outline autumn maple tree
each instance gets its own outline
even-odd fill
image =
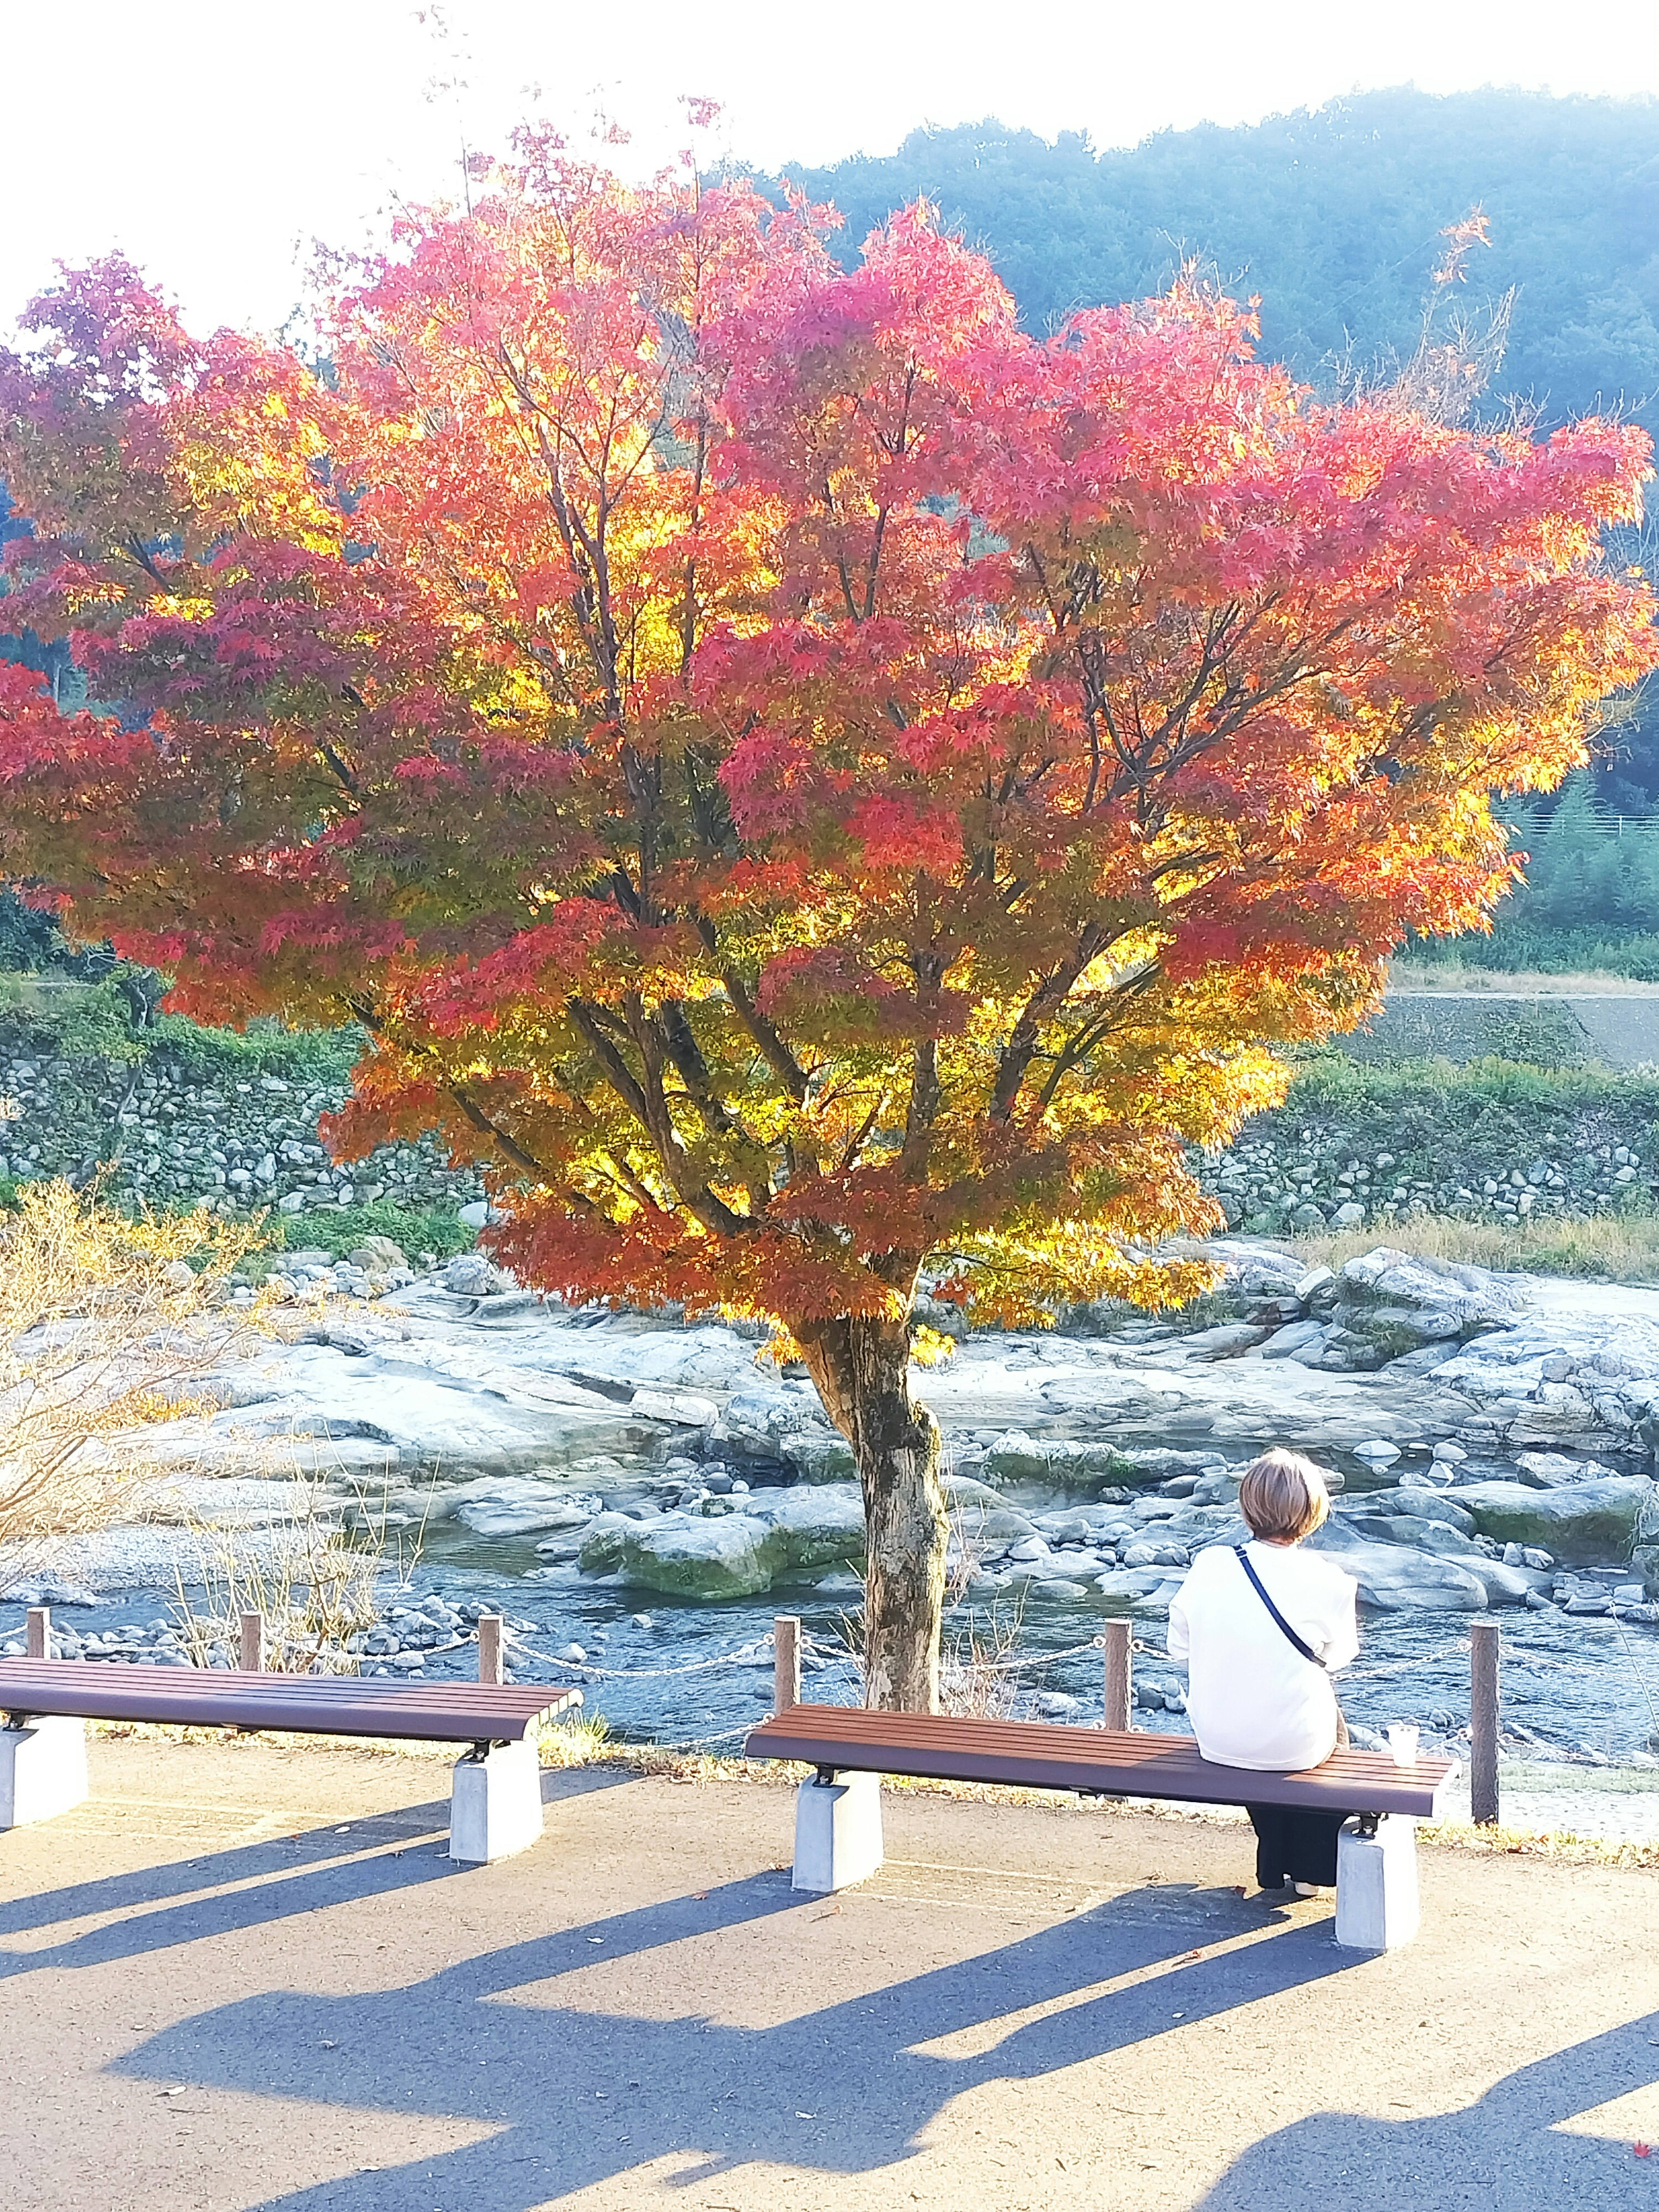
[[[938,1428],[908,1381],[918,1279],[977,1316],[1030,1322],[1066,1298],[1176,1299],[1207,1277],[1159,1245],[1215,1221],[1186,1164],[1282,1092],[1273,1048],[1363,1018],[1402,933],[1478,926],[1514,871],[1491,795],[1552,784],[1584,756],[1597,702],[1654,661],[1645,591],[1603,565],[1602,528],[1636,512],[1649,449],[1638,432],[1600,421],[1533,439],[1447,428],[1382,402],[1325,406],[1254,356],[1249,314],[1193,285],[1030,337],[988,265],[913,210],[837,266],[822,213],[679,172],[635,188],[527,137],[511,162],[478,167],[471,207],[411,216],[382,260],[333,283],[310,352],[226,334],[199,340],[119,261],[72,276],[28,310],[23,345],[0,365],[0,470],[37,532],[10,548],[16,619],[71,639],[102,711],[62,718],[27,672],[0,670],[1,859],[86,935],[174,976],[174,1004],[210,1019],[361,1024],[369,1042],[331,1140],[343,1156],[434,1126],[456,1155],[493,1162],[503,1260],[556,1292],[770,1316],[855,1452],[867,1509],[867,1696],[907,1708],[934,1704],[945,1528]]]

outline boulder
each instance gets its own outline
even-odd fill
[[[1416,1317],[1411,1323],[1424,1342],[1443,1334],[1469,1336],[1511,1323],[1521,1313],[1522,1299],[1511,1286],[1484,1269],[1411,1255],[1384,1246],[1346,1261],[1340,1273],[1342,1305],[1356,1310],[1349,1326],[1362,1326],[1358,1316],[1366,1309],[1395,1309]],[[1446,1329],[1437,1316],[1444,1316],[1455,1325]]]
[[[1508,1604],[1525,1604],[1534,1594],[1547,1597],[1553,1580],[1550,1573],[1535,1571],[1513,1563],[1473,1556],[1461,1562],[1469,1572],[1479,1577],[1485,1586],[1488,1607],[1494,1607]]]
[[[1655,1498],[1655,1486],[1645,1476],[1596,1479],[1550,1490],[1537,1489],[1522,1483],[1492,1480],[1459,1486],[1456,1501],[1473,1516],[1479,1532],[1501,1544],[1514,1543],[1546,1549],[1559,1560],[1587,1564],[1608,1564],[1631,1557],[1639,1515]]]
[[[1167,1613],[1170,1601],[1181,1587],[1182,1577],[1158,1566],[1140,1569],[1109,1571],[1094,1580],[1093,1589],[1105,1610],[1115,1613]]]
[[[490,1296],[515,1288],[513,1278],[495,1266],[483,1254],[475,1252],[458,1255],[448,1262],[443,1276],[444,1288],[453,1295],[471,1297]]]
[[[1523,1480],[1530,1486],[1540,1488],[1557,1488],[1613,1475],[1613,1470],[1594,1461],[1582,1462],[1559,1453],[1528,1451],[1519,1454],[1516,1462]]]
[[[1356,1511],[1400,1518],[1409,1523],[1431,1522],[1446,1524],[1469,1536],[1477,1529],[1473,1515],[1446,1492],[1403,1486],[1400,1489],[1363,1494],[1352,1502]],[[1413,1540],[1408,1531],[1403,1540]]]
[[[822,1566],[859,1564],[865,1555],[866,1528],[862,1494],[854,1486],[817,1485],[750,1496],[744,1503],[747,1516],[769,1523],[775,1541],[772,1547],[781,1569],[809,1571]]]
[[[826,1428],[801,1429],[784,1440],[783,1455],[802,1481],[810,1484],[840,1483],[857,1472],[851,1446],[837,1431]]]
[[[407,1258],[401,1247],[390,1238],[379,1235],[365,1237],[347,1255],[348,1263],[368,1274],[378,1274],[408,1267]]]
[[[1316,1358],[1323,1349],[1328,1334],[1325,1325],[1318,1320],[1307,1319],[1285,1325],[1274,1331],[1261,1346],[1260,1355],[1263,1359]]]
[[[757,1595],[769,1589],[784,1550],[776,1531],[766,1522],[736,1513],[715,1517],[676,1512],[641,1522],[617,1513],[605,1513],[592,1524],[579,1556],[583,1574],[605,1574],[623,1583],[651,1589],[684,1598],[705,1601]]]
[[[1339,1564],[1358,1582],[1360,1604],[1379,1611],[1484,1612],[1488,1603],[1484,1571],[1498,1563],[1484,1560],[1455,1560],[1433,1556],[1395,1543],[1358,1543],[1342,1547]]]
[[[1188,1355],[1208,1360],[1232,1358],[1262,1344],[1272,1332],[1264,1328],[1243,1322],[1222,1324],[1194,1333],[1182,1340]]]
[[[456,1486],[441,1499],[449,1516],[480,1534],[492,1537],[535,1534],[586,1527],[600,1510],[600,1499],[590,1493],[573,1492],[568,1486],[526,1476],[485,1478]]]
[[[1651,1496],[1638,1508],[1632,1557],[1633,1566],[1642,1578],[1650,1595],[1659,1595],[1659,1486],[1655,1487]]]
[[[1144,1470],[1149,1479],[1163,1479],[1169,1472],[1192,1472],[1189,1465],[1177,1468],[1153,1468],[1148,1463],[1166,1459],[1190,1462],[1192,1455],[1150,1453],[1139,1455],[1131,1462],[1109,1444],[1036,1438],[1019,1430],[1005,1433],[988,1451],[981,1467],[985,1481],[1000,1487],[1024,1482],[1075,1482],[1080,1480],[1118,1485]]]
[[[635,1389],[629,1409],[641,1417],[675,1425],[699,1428],[710,1426],[717,1419],[720,1410],[714,1401],[692,1392],[659,1389],[646,1387]]]

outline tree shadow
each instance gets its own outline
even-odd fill
[[[1334,1948],[1329,1919],[1283,1925],[1260,1942],[1200,1960],[1193,1948],[1263,1924],[1233,1893],[1170,1884],[1142,1890],[974,1957],[761,2027],[731,2027],[697,2009],[665,2019],[562,2005],[544,1985],[586,1967],[768,1917],[826,1913],[825,1899],[799,1900],[781,1873],[753,1876],[700,1899],[684,1897],[470,1958],[404,1989],[339,1996],[262,1993],[167,2028],[118,2062],[118,2072],[373,2111],[455,2117],[491,2130],[473,2146],[385,2172],[365,2172],[265,2200],[259,2212],[393,2212],[454,2201],[482,2212],[519,2212],[653,2160],[681,2161],[686,2184],[759,2160],[848,2174],[872,2172],[916,2154],[920,2134],[962,2093],[995,2078],[1032,2080],[1346,1970],[1357,1958]],[[793,1955],[778,1972],[799,1973],[806,1931],[779,1929]],[[1160,1964],[1169,1972],[1127,1987],[1102,1986]],[[838,1972],[832,1940],[819,1953],[826,1980]]]
[[[1203,2200],[1199,2212],[1325,2212],[1332,2206],[1360,2202],[1395,2203],[1419,2212],[1475,2203],[1492,2212],[1570,2212],[1577,2206],[1607,2212],[1626,2204],[1651,2204],[1659,2195],[1659,2172],[1644,2172],[1627,2142],[1561,2131],[1559,2124],[1659,2081],[1659,2014],[1653,2014],[1579,2043],[1508,2075],[1477,2101],[1445,2115],[1392,2122],[1341,2112],[1312,2115],[1261,2139],[1240,2157]]]

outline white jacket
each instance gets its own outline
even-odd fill
[[[1323,1554],[1255,1540],[1247,1547],[1250,1561],[1283,1617],[1323,1662],[1317,1665],[1300,1656],[1272,1617],[1231,1547],[1215,1544],[1199,1553],[1170,1608],[1168,1648],[1170,1658],[1188,1662],[1188,1710],[1201,1753],[1209,1760],[1249,1769],[1296,1772],[1317,1765],[1331,1754],[1337,1740],[1337,1706],[1328,1673],[1350,1662],[1357,1654],[1356,1582]]]

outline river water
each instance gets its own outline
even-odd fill
[[[386,1584],[385,1602],[414,1603],[430,1593],[503,1611],[519,1627],[509,1650],[514,1680],[579,1682],[587,1717],[602,1716],[617,1738],[730,1752],[773,1705],[771,1623],[781,1610],[798,1613],[805,1627],[805,1695],[820,1702],[856,1702],[859,1680],[848,1645],[860,1586],[850,1572],[753,1600],[693,1603],[586,1583],[568,1571],[538,1580],[533,1549],[475,1538],[452,1524],[438,1531],[403,1585]],[[1501,1624],[1503,1724],[1517,1752],[1535,1738],[1534,1754],[1586,1764],[1642,1762],[1659,1741],[1659,1629],[1642,1624],[1510,1608],[1494,1615]],[[947,1613],[944,1645],[953,1688],[994,1710],[1097,1724],[1103,1695],[1099,1613],[1029,1598],[1022,1607],[956,1604]],[[1350,1723],[1380,1730],[1394,1719],[1417,1722],[1428,1747],[1450,1744],[1469,1719],[1469,1615],[1426,1611],[1361,1613],[1361,1657],[1339,1680]],[[152,1589],[108,1595],[94,1609],[59,1610],[60,1623],[80,1631],[156,1623],[177,1613],[176,1602]],[[1136,1681],[1175,1688],[1182,1678],[1165,1656],[1163,1620],[1136,1618]],[[470,1644],[427,1662],[429,1677],[471,1675],[477,1656]],[[1183,1714],[1140,1709],[1138,1726],[1182,1731]],[[24,1607],[0,1604],[0,1643],[22,1633]]]

